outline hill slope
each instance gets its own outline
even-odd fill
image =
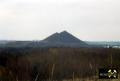
[[[37,41],[16,41],[8,42],[8,43],[3,45],[3,47],[70,47],[74,48],[79,47],[89,47],[89,45],[84,42],[81,40],[80,40],[71,34],[66,31],[64,31],[60,33],[55,33],[51,35],[45,39],[40,41],[41,40]]]

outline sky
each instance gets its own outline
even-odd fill
[[[72,34],[78,38],[85,41],[120,41],[120,0],[0,0],[0,40],[41,40],[56,32],[61,32],[65,30]]]

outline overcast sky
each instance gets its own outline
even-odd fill
[[[56,32],[60,32],[64,30],[68,31],[69,32],[80,39],[83,40],[88,41],[86,40],[93,41],[105,41],[116,40],[116,41],[120,40],[120,0],[0,0],[0,40],[41,40],[52,34]]]

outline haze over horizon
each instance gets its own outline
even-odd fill
[[[67,31],[78,38],[84,41],[120,41],[120,4],[120,0],[1,0],[0,3],[0,40],[42,40],[52,34],[56,32],[61,32],[65,30]]]

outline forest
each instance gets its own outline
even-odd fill
[[[93,81],[95,80],[96,81],[98,80],[98,72],[99,68],[103,68],[110,67],[117,68],[119,72],[120,70],[120,49],[112,48],[0,48],[0,81],[63,81],[65,80],[78,81],[73,79],[81,79],[88,78]],[[84,80],[77,80],[80,81],[86,81]]]

